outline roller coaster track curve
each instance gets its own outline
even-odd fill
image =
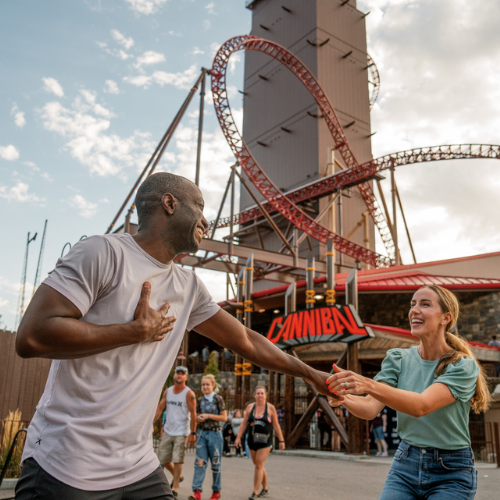
[[[431,161],[437,161],[463,159],[500,159],[500,146],[483,144],[459,144],[455,145],[444,145],[419,148],[388,154],[365,163],[350,171],[346,170],[317,180],[290,192],[285,193],[287,197],[295,203],[299,203],[308,200],[327,195],[354,182],[370,177],[389,168]],[[233,225],[243,224],[263,216],[258,207],[252,207],[233,217]],[[217,228],[222,228],[230,225],[231,219],[227,217],[218,221]],[[273,212],[272,206],[268,203],[264,203],[264,209]],[[214,220],[210,224],[210,231],[214,225]]]
[[[260,38],[248,35],[235,37],[225,42],[216,54],[211,71],[212,91],[215,109],[220,125],[228,143],[244,172],[263,197],[267,200],[269,204],[297,227],[312,237],[324,243],[331,237],[336,250],[375,267],[386,267],[394,264],[394,245],[384,217],[377,204],[370,185],[365,182],[358,186],[377,226],[388,251],[389,258],[348,240],[320,225],[301,210],[277,188],[261,168],[251,153],[236,127],[230,108],[226,88],[226,71],[229,58],[232,53],[241,50],[254,50],[265,53],[277,60],[291,71],[304,85],[314,97],[329,129],[335,144],[336,149],[340,154],[348,171],[356,171],[360,168],[350,148],[339,121],[325,94],[312,74],[299,59],[282,46]]]

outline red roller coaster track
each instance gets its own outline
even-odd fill
[[[395,166],[395,167],[423,162],[459,159],[500,159],[500,146],[496,145],[476,144],[460,144],[458,145],[444,145],[414,149],[392,153],[365,163],[350,171],[345,170],[312,182],[295,190],[285,193],[288,198],[295,203],[301,202],[330,194],[351,184]],[[254,206],[234,216],[233,225],[242,224],[254,220],[262,216],[259,208]],[[228,227],[231,223],[231,218],[227,217],[219,220],[217,228]],[[269,203],[264,203],[264,208],[271,213],[273,209]],[[213,227],[214,222],[210,226],[210,231]]]
[[[262,52],[274,58],[290,70],[304,85],[314,97],[329,129],[335,144],[347,168],[347,172],[369,169],[360,167],[351,151],[340,123],[325,94],[312,74],[300,60],[285,48],[275,43],[253,36],[239,36],[231,39],[224,43],[216,54],[211,72],[212,90],[217,117],[227,141],[244,172],[256,188],[272,207],[305,233],[324,243],[331,237],[336,250],[375,267],[387,267],[394,263],[394,243],[383,214],[378,206],[370,185],[366,182],[357,186],[360,191],[380,232],[389,254],[389,258],[349,241],[319,224],[297,207],[294,202],[284,195],[265,173],[254,158],[240,134],[234,122],[230,108],[226,88],[226,72],[228,61],[232,53],[241,50],[253,50]]]

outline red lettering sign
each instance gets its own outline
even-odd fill
[[[315,342],[343,342],[350,343],[374,336],[371,329],[364,326],[353,307],[349,305],[342,306],[337,305],[333,306],[295,312],[283,317],[274,318],[267,334],[267,339],[282,349],[294,345]]]

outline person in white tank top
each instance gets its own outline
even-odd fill
[[[177,366],[174,371],[173,381],[174,385],[165,390],[155,414],[154,421],[158,419],[166,408],[166,420],[164,426],[164,430],[159,450],[159,460],[173,476],[171,485],[173,496],[177,497],[178,484],[183,480],[182,473],[182,467],[184,460],[186,445],[194,446],[196,439],[196,398],[194,393],[186,384],[188,377],[188,369],[183,366]]]

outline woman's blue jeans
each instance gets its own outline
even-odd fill
[[[212,491],[221,491],[221,461],[223,446],[223,439],[221,431],[216,431],[198,430],[197,434],[195,466],[192,487],[193,492],[197,490],[201,491],[205,477],[208,460],[210,459],[213,476],[213,480]]]
[[[396,453],[382,493],[379,500],[408,500],[421,499],[444,500],[467,500],[474,499],[477,487],[477,477],[472,450],[468,448],[456,450],[442,450],[434,448],[421,448],[410,445],[403,440]]]

